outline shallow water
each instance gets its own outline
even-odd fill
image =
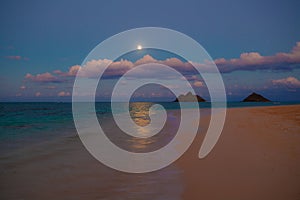
[[[72,103],[41,103],[0,103],[0,153],[8,150],[11,151],[15,149],[22,148],[31,145],[37,144],[41,142],[50,140],[59,137],[72,136],[77,135],[73,120],[72,111]],[[131,103],[130,108],[131,116],[138,125],[142,126],[149,122],[148,109],[154,104],[145,102],[141,103],[135,102],[137,103]],[[233,102],[227,103],[227,107],[239,107],[262,106],[287,105],[296,104],[300,102],[276,102],[256,103]],[[96,103],[95,108],[99,122],[111,119],[111,114],[110,103]],[[179,109],[180,107],[176,101],[171,103],[159,103],[168,111]],[[200,108],[204,108],[201,113],[202,116],[207,114],[208,112],[206,108],[210,108],[210,103],[207,102],[199,103]],[[120,108],[120,112],[124,112],[124,104],[120,103],[116,103]],[[168,119],[172,120],[171,114]]]
[[[181,169],[175,165],[171,165],[159,171],[143,174],[131,174],[119,172],[105,166],[93,158],[86,150],[77,136],[72,114],[72,105],[68,103],[0,103],[0,199],[128,199],[181,199],[184,188]],[[178,103],[163,103],[168,113],[167,124],[162,131],[162,134],[158,134],[150,138],[134,138],[122,133],[113,122],[110,110],[109,103],[96,103],[97,118],[110,140],[122,148],[134,152],[149,152],[160,148],[166,144],[174,137],[180,121],[178,114]],[[132,103],[130,107],[130,114],[133,120],[142,128],[151,122],[147,111],[153,103]],[[227,105],[231,107],[274,105],[274,103],[234,103]],[[202,117],[209,114],[209,103],[200,103]],[[120,114],[124,111],[120,103]]]

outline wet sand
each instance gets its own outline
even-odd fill
[[[115,171],[102,165],[97,161],[86,151],[77,137],[63,138],[59,140],[38,145],[30,148],[0,156],[0,199],[273,199],[300,199],[300,105],[296,106],[261,107],[251,108],[232,108],[228,109],[226,122],[222,135],[211,153],[203,159],[198,159],[198,152],[201,145],[204,133],[199,133],[193,144],[181,158],[170,166],[159,171],[145,174],[129,174]],[[209,119],[207,117],[201,120],[201,126],[205,127]]]

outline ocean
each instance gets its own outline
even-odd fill
[[[0,152],[2,153],[6,152],[47,141],[60,137],[64,137],[75,136],[77,133],[74,125],[72,113],[72,103],[36,102],[29,102],[23,103],[0,103]],[[149,123],[148,109],[155,103],[143,102],[132,102],[129,109],[133,120],[141,122],[141,118],[145,123]],[[239,107],[265,106],[286,105],[300,104],[300,102],[230,102],[226,104],[228,108]],[[110,103],[102,102],[96,102],[95,107],[99,123],[108,120],[113,120],[111,113]],[[163,102],[161,105],[168,111],[180,109],[180,106],[178,102],[173,102],[169,103]],[[210,107],[210,103],[206,102],[198,103],[201,110],[208,110]],[[140,114],[135,115],[136,111]]]
[[[273,150],[269,151],[259,145],[263,138],[257,138],[258,133],[245,135],[243,126],[249,122],[254,124],[250,113],[239,115],[244,117],[238,126],[238,132],[243,130],[243,134],[234,135],[229,129],[222,135],[222,139],[208,158],[199,160],[197,156],[203,135],[205,128],[198,133],[199,137],[191,147],[179,160],[163,169],[149,173],[135,174],[123,173],[109,168],[92,157],[79,140],[73,119],[71,103],[0,103],[0,199],[143,199],[147,200],[155,199],[170,200],[183,199],[183,195],[192,194],[199,190],[204,199],[210,199],[209,197],[218,193],[210,191],[224,191],[220,194],[228,194],[228,183],[236,183],[235,187],[251,188],[260,183],[257,190],[262,191],[261,187],[270,186],[260,179],[267,180],[264,175],[268,173],[268,178],[280,174],[269,168],[288,161],[277,160],[279,156],[286,155]],[[180,122],[178,115],[179,103],[160,103],[167,110],[167,119],[166,126],[162,129],[162,133],[149,138],[140,138],[130,137],[122,132],[114,123],[109,103],[96,103],[95,108],[99,123],[110,140],[122,148],[132,152],[150,152],[165,146],[174,136]],[[133,102],[129,108],[131,117],[141,127],[140,131],[145,131],[144,126],[151,122],[147,112],[154,103],[142,102]],[[239,107],[286,105],[299,104],[299,102],[250,103],[234,102],[236,103],[228,103],[228,108]],[[287,140],[297,142],[296,134],[281,134],[282,130],[277,128],[280,134],[275,134],[273,140],[280,136],[280,141]],[[210,103],[199,103],[202,117],[210,114]],[[254,184],[244,185],[248,178],[263,177],[255,180]],[[255,150],[247,151],[250,156],[241,163],[240,159],[246,158],[244,150],[252,149],[255,144]],[[274,123],[265,119],[258,122],[262,124],[266,122],[276,125],[285,125],[278,122]],[[284,168],[283,172],[289,172],[291,177],[297,178],[290,168]],[[252,176],[261,168],[266,170],[258,176]],[[116,103],[122,108],[124,103]],[[300,168],[295,164],[294,171]],[[230,191],[236,193],[237,189]],[[289,186],[289,181],[284,184]],[[270,137],[265,144],[269,143]],[[292,126],[297,131],[297,127]]]

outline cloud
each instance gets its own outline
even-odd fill
[[[204,86],[203,82],[199,81],[196,81],[192,84],[196,87],[203,87]]]
[[[21,56],[6,56],[7,59],[14,60],[21,60]]]
[[[60,70],[54,70],[53,73],[58,75],[61,76],[69,76],[73,77],[71,76],[76,76],[76,75],[78,71],[81,67],[79,65],[75,65],[70,67],[68,72],[63,72]]]
[[[187,62],[186,63],[176,58],[171,58],[164,60],[160,61],[155,59],[149,55],[145,55],[145,56],[135,62],[132,62],[127,60],[123,60],[113,62],[112,60],[106,59],[92,60],[88,62],[83,66],[77,65],[71,66],[68,71],[64,72],[60,70],[54,70],[53,73],[46,72],[46,73],[34,75],[30,74],[31,73],[26,74],[25,79],[30,80],[36,82],[65,82],[67,77],[74,77],[78,74],[78,76],[82,77],[91,78],[98,78],[98,74],[104,72],[101,78],[107,79],[118,78],[128,71],[137,66],[142,64],[155,63],[166,65],[174,68],[182,73],[188,73],[194,70],[191,64]],[[137,70],[133,73],[134,77],[153,78],[168,78],[168,72],[167,74],[163,69],[160,74],[152,70],[150,65],[148,70]],[[110,66],[106,70],[105,69],[106,66]],[[169,77],[170,79],[175,77]]]
[[[41,92],[36,92],[35,95],[37,97],[41,96]]]
[[[47,72],[42,74],[33,75],[28,73],[25,77],[28,80],[36,82],[50,82],[54,83],[67,81],[69,78],[73,78],[77,75],[82,77],[91,78],[98,78],[97,75],[103,72],[102,78],[107,79],[119,78],[121,76],[129,70],[139,65],[149,63],[156,63],[166,65],[174,68],[186,76],[189,81],[199,81],[196,76],[192,76],[198,73],[193,66],[199,67],[204,72],[208,72],[212,69],[212,61],[206,61],[203,63],[198,63],[190,61],[188,62],[184,62],[177,58],[170,58],[163,60],[157,60],[150,55],[147,55],[134,62],[126,60],[114,61],[107,59],[92,60],[88,62],[83,66],[77,65],[72,66],[66,71],[56,70],[51,73]],[[228,59],[222,58],[214,60],[214,62],[218,67],[219,71],[222,73],[229,73],[234,71],[243,70],[251,71],[262,70],[269,70],[286,71],[300,68],[300,42],[297,42],[295,47],[288,53],[280,53],[270,56],[264,56],[256,52],[242,53],[239,58]],[[154,75],[157,78],[177,78],[175,77],[168,77],[168,74],[164,73],[155,74],[150,69],[146,71],[142,70],[135,72],[135,77],[140,77],[144,78],[148,77],[153,78]],[[104,70],[106,66],[110,66],[105,71]],[[196,85],[200,85],[200,83],[196,83]]]
[[[189,75],[184,77],[189,81],[196,81],[200,80],[200,77],[196,75]],[[181,79],[184,80],[184,78]]]
[[[211,71],[213,63],[207,61],[203,63],[198,63],[190,61],[188,62],[184,62],[177,58],[169,58],[165,60],[157,60],[149,55],[145,55],[145,56],[135,62],[131,62],[126,60],[123,60],[115,62],[106,59],[102,60],[93,60],[87,63],[85,66],[81,67],[77,65],[70,68],[70,69],[67,73],[70,77],[77,74],[71,71],[73,70],[77,72],[80,68],[82,76],[88,77],[92,78],[101,71],[103,71],[103,67],[110,63],[110,67],[106,70],[104,76],[109,78],[121,76],[127,71],[138,65],[149,63],[157,63],[166,65],[174,68],[180,72],[186,74],[194,74],[197,72],[193,66],[199,68],[205,72]],[[257,52],[242,53],[239,58],[235,58],[231,59],[220,58],[215,60],[214,61],[218,68],[221,73],[227,73],[239,70],[253,71],[258,70],[292,70],[296,68],[300,68],[300,42],[297,42],[295,47],[288,53],[278,53],[274,55],[270,56],[263,56]],[[73,69],[75,66],[75,70]]]
[[[27,87],[23,85],[19,88],[22,90],[25,90],[26,88]]]
[[[129,70],[133,68],[134,67],[134,63],[130,62],[131,61],[123,60],[114,62],[104,59],[106,60],[102,60],[102,62],[96,65],[91,65],[95,67],[98,66],[99,68],[99,69],[94,71],[102,71],[104,70],[103,65],[110,64],[108,68],[103,75],[104,78],[108,78],[121,76]],[[86,72],[87,75],[89,70],[89,65],[85,66],[87,67],[85,72]],[[95,77],[95,74],[94,75]]]
[[[57,96],[62,97],[70,96],[72,94],[69,92],[62,91],[58,93]]]
[[[289,76],[291,77],[284,78],[282,79],[272,80],[272,83],[275,85],[279,85],[291,87],[300,87],[300,80],[296,79],[298,78],[293,77]]]
[[[61,80],[57,77],[48,72],[41,74],[33,75],[29,73],[27,73],[25,77],[28,81],[29,80],[36,82],[42,82],[47,83],[51,82],[54,83],[58,82],[62,82],[62,80]]]
[[[300,68],[300,42],[297,42],[295,47],[288,53],[278,53],[274,55],[270,56],[263,56],[258,53],[259,52],[241,53],[240,58],[236,58],[227,60],[225,58],[221,58],[214,60],[215,63],[218,67],[220,71],[224,73],[239,70],[262,70],[266,69],[277,70],[291,70],[295,68]]]
[[[135,65],[139,65],[149,63],[157,63],[158,61],[149,55],[145,55],[144,57],[140,59],[135,62]]]
[[[29,60],[29,58],[20,56],[18,55],[13,55],[9,56],[6,56],[7,59],[14,60]]]
[[[56,86],[48,86],[45,88],[50,89],[56,89]]]
[[[76,65],[69,68],[69,71],[65,72],[62,72],[59,70],[54,71],[54,73],[60,76],[76,76],[77,72],[80,70],[79,76],[83,77],[92,78],[97,78],[98,73],[104,72],[102,78],[114,78],[122,76],[125,73],[136,66],[144,64],[154,63],[166,65],[172,67],[181,72],[184,73],[194,72],[195,71],[192,65],[188,62],[183,62],[177,58],[169,58],[165,60],[157,60],[153,58],[153,57],[149,55],[145,55],[145,56],[135,62],[130,61],[121,59],[120,61],[114,61],[106,59],[92,60],[88,62],[83,66]],[[151,77],[151,74],[139,73],[141,75]],[[110,66],[104,71],[106,66]]]

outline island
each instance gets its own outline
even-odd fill
[[[254,92],[251,94],[242,101],[243,102],[271,102],[270,100],[266,98],[261,95]]]
[[[194,102],[195,100],[196,98],[197,100],[197,102],[206,102],[206,100],[201,97],[197,95],[194,95],[190,92],[189,92],[185,95],[180,95],[172,102]]]

